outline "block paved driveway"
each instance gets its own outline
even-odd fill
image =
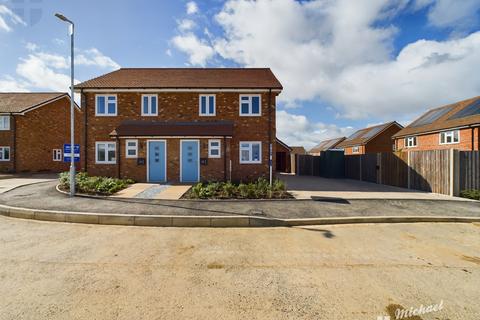
[[[422,317],[420,319],[477,319],[480,312],[479,296],[480,280],[480,224],[445,224],[345,225],[302,228],[214,229],[159,228],[87,225],[33,221],[0,217],[0,319],[276,319],[375,319],[382,315],[388,315],[387,308],[397,304],[407,308],[438,303],[443,300],[443,311]]]
[[[313,197],[327,197],[347,199],[382,199],[415,200],[456,200],[465,201],[465,199],[457,197],[452,197],[445,195],[419,191],[367,182],[347,179],[330,179],[313,176],[298,176],[286,174],[280,174],[276,177],[285,182],[289,191],[298,199],[309,199]]]

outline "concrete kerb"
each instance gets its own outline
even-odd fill
[[[405,223],[434,222],[463,223],[480,222],[480,217],[459,217],[437,216],[406,216],[400,217],[382,216],[360,217],[318,218],[296,219],[282,219],[252,216],[172,216],[150,215],[135,215],[119,214],[76,212],[45,210],[38,210],[0,205],[0,215],[16,218],[73,223],[136,226],[169,227],[287,227],[317,225],[351,224],[372,223]]]

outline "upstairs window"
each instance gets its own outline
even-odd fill
[[[116,95],[96,95],[96,116],[116,116],[117,114],[117,99]]]
[[[142,110],[141,112],[142,116],[157,116],[158,114],[157,101],[157,95],[142,95]]]
[[[10,159],[10,147],[0,147],[0,161],[9,161]]]
[[[200,116],[214,116],[216,115],[215,96],[216,95],[200,95],[199,102],[199,112]]]
[[[452,144],[459,143],[460,139],[459,136],[459,130],[454,130],[450,131],[440,132],[440,144]]]
[[[261,163],[261,142],[240,142],[240,163],[243,164],[254,164]]]
[[[0,130],[10,130],[10,116],[6,115],[2,116],[0,116]]]
[[[411,136],[413,137],[409,137],[405,138],[405,145],[407,148],[416,147],[417,145],[417,140],[416,136]]]
[[[220,140],[209,140],[208,150],[208,154],[209,158],[220,158],[221,156],[221,144]]]
[[[358,146],[353,146],[352,149],[352,153],[359,153],[360,151],[360,147]]]
[[[240,95],[240,115],[243,116],[260,116],[261,114],[261,96],[259,95]]]

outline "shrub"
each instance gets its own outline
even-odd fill
[[[477,200],[480,200],[480,190],[476,189],[472,189],[470,190],[464,190],[460,192],[460,196],[465,198]]]
[[[193,186],[185,196],[186,198],[199,199],[231,198],[252,199],[286,198],[290,198],[291,196],[286,190],[284,183],[276,179],[271,186],[265,178],[259,178],[257,181],[249,183],[244,183],[236,184],[229,182],[221,182],[199,183]]]
[[[120,179],[105,177],[94,176],[90,176],[84,172],[80,172],[76,174],[75,181],[76,188],[80,193],[95,194],[106,195],[110,195],[115,193],[125,188],[134,183],[134,181],[130,179]],[[61,187],[65,190],[69,190],[70,186],[70,177],[69,172],[62,172],[59,176],[59,182]]]

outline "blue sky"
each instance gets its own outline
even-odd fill
[[[62,12],[76,23],[76,45],[77,51],[76,80],[83,81],[121,67],[224,67],[229,66],[270,67],[285,87],[279,98],[277,118],[278,136],[291,144],[309,147],[323,139],[349,134],[356,129],[394,119],[405,124],[428,108],[480,95],[480,77],[472,67],[480,62],[480,0],[366,0],[362,1],[328,0],[296,1],[292,0],[168,1],[112,1],[0,0],[0,91],[34,91],[67,90],[69,45],[66,25],[54,17],[55,12]]]

